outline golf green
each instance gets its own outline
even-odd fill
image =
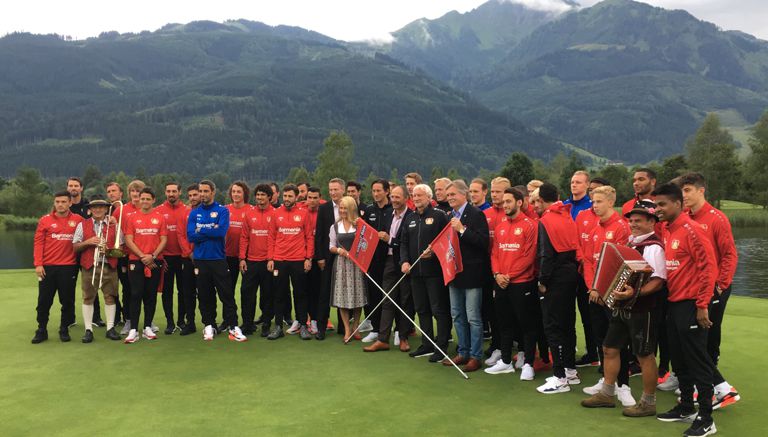
[[[244,343],[231,342],[224,335],[206,343],[199,333],[188,337],[159,335],[158,341],[143,340],[131,345],[106,340],[103,328],[95,328],[95,343],[81,344],[82,326],[79,288],[76,306],[78,325],[70,330],[73,342],[61,343],[56,335],[60,305],[55,301],[49,326],[50,340],[38,345],[29,344],[35,329],[37,285],[33,270],[0,270],[0,333],[0,436],[34,435],[81,436],[89,434],[132,435],[470,435],[474,434],[543,436],[650,435],[680,435],[687,425],[663,423],[653,418],[623,418],[620,409],[587,410],[579,405],[582,387],[594,384],[599,376],[595,367],[580,369],[582,384],[567,394],[541,395],[534,389],[550,374],[538,374],[533,382],[519,381],[519,374],[489,375],[479,370],[466,380],[453,368],[428,363],[426,358],[412,359],[397,350],[363,354],[360,341],[345,346],[337,335],[330,334],[325,341],[302,341],[294,335],[273,342],[254,336]],[[741,402],[713,413],[720,435],[768,436],[768,424],[759,409],[768,398],[768,379],[760,375],[768,366],[765,344],[768,333],[768,301],[734,296],[729,302],[724,325],[721,371],[741,393]],[[676,402],[673,393],[658,392],[658,410],[667,410]],[[631,379],[634,396],[640,398],[640,377]]]

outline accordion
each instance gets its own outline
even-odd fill
[[[637,250],[626,246],[605,242],[602,247],[595,273],[593,284],[593,289],[597,290],[606,306],[610,309],[616,309],[629,310],[637,300],[640,289],[647,281],[653,272],[652,268]],[[634,294],[630,299],[620,300],[615,299],[614,293],[622,290],[626,284],[634,288]]]

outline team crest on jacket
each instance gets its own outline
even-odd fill
[[[701,226],[704,230],[708,230],[708,225],[706,224],[701,224]]]
[[[214,211],[210,213],[210,217],[213,218],[219,217],[218,216],[218,212]]]
[[[505,236],[505,231],[506,233],[505,229],[501,229],[500,231],[499,229],[499,235],[503,236],[504,234]]]
[[[518,228],[515,228],[514,233],[516,235],[521,235],[523,231],[524,230],[520,227],[516,227]]]
[[[299,215],[294,215],[293,218],[295,222],[300,222],[301,220],[301,216]]]
[[[69,222],[68,220],[68,225],[71,227],[76,227],[76,222],[72,220],[70,220]]]
[[[433,224],[434,220],[432,217],[430,217],[425,219],[425,224],[429,225]]]
[[[155,218],[153,218],[152,220],[151,218],[151,222],[154,226],[155,225],[159,224],[159,220]]]
[[[271,216],[267,216],[266,219],[266,220],[268,223],[271,222]]]
[[[608,240],[612,240],[614,236],[614,232],[613,231],[610,231],[606,232],[606,239]]]
[[[673,249],[678,249],[680,244],[679,240],[673,240],[671,243],[672,250]]]

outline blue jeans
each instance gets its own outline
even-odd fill
[[[449,286],[450,296],[451,314],[458,339],[458,346],[457,353],[461,356],[482,359],[483,330],[482,323],[482,288],[476,288],[466,289]]]

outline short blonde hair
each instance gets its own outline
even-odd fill
[[[137,179],[130,182],[127,187],[127,191],[130,193],[132,191],[140,191],[146,187],[146,184],[142,181]]]
[[[587,182],[590,182],[591,178],[589,173],[583,170],[578,170],[573,173],[572,178],[578,175],[587,177],[586,178]]]
[[[531,187],[535,188],[533,189],[538,189],[544,182],[535,178],[527,183],[526,188]]]
[[[540,195],[539,194],[539,188],[537,188],[531,192],[529,196],[529,201],[532,202],[533,202],[539,199]]]
[[[346,210],[345,217],[340,215],[339,220],[340,222],[344,219],[354,224],[359,216],[358,205],[354,198],[350,196],[344,196],[340,201],[339,205],[344,207]]]
[[[511,183],[508,178],[502,177],[495,177],[491,182],[491,186],[496,185],[502,185],[506,188],[511,187]]]
[[[595,188],[592,192],[593,197],[598,194],[605,196],[609,202],[615,203],[616,199],[616,191],[614,187],[608,186],[602,186]]]

